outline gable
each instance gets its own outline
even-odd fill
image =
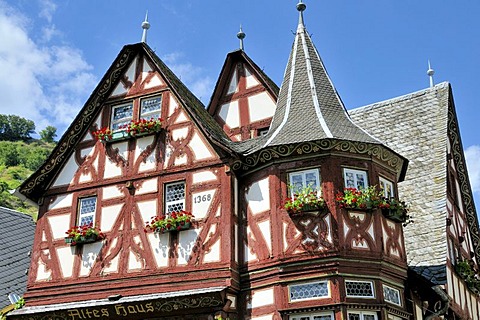
[[[206,117],[210,117],[201,103],[144,43],[124,47],[72,124],[61,139],[45,164],[19,187],[20,192],[36,202],[51,185],[58,187],[76,183],[92,183],[95,179],[120,177],[133,166],[140,172],[158,170],[166,158],[173,163],[164,165],[187,165],[194,162],[218,160],[225,147],[217,143],[213,144],[212,139],[223,139],[221,129]],[[126,104],[125,110],[129,109],[132,114],[131,120],[140,120],[140,102],[150,97],[159,97],[163,121],[162,126],[167,129],[164,134],[140,138],[132,145],[129,139],[120,139],[111,145],[102,146],[93,136],[94,131],[111,126],[112,120],[112,107]],[[175,156],[174,152],[165,157],[166,150],[178,148],[182,148],[183,156]],[[153,146],[159,143],[163,149],[152,156]],[[187,136],[177,132],[189,128]],[[109,154],[104,160],[99,156]],[[168,143],[160,143],[168,138]]]

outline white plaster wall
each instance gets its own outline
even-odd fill
[[[70,156],[70,157],[64,167],[59,174],[52,186],[54,187],[58,186],[69,185],[71,182],[75,174],[78,169],[78,166],[75,160],[74,156]]]
[[[66,194],[68,195],[63,195],[57,196],[57,198],[51,203],[50,204],[48,210],[63,208],[67,207],[71,207],[72,205],[73,198],[73,194]]]
[[[81,157],[92,156],[93,148],[94,147],[89,147],[87,148],[81,149],[80,152]],[[86,140],[90,140],[92,139],[88,137],[91,137],[90,133],[87,133],[84,138],[84,142]],[[90,139],[85,139],[85,138],[89,138]]]
[[[103,200],[105,200],[122,197],[124,196],[124,193],[120,190],[120,186],[110,186],[108,187],[104,187],[102,190],[102,196]]]
[[[149,200],[140,202],[136,202],[140,212],[140,214],[144,222],[145,223],[150,222],[151,219],[157,215],[157,202],[154,198],[154,200]]]
[[[130,250],[129,252],[128,265],[128,269],[129,271],[133,271],[142,269],[142,260],[140,260],[134,252]]]
[[[118,273],[119,260],[120,254],[116,255],[113,259],[109,261],[111,262],[105,266],[102,271],[102,274]],[[119,238],[115,238],[110,240],[111,242],[108,251],[105,256],[109,256],[114,248],[116,247]]]
[[[199,233],[200,233],[201,229],[191,229],[179,232],[178,239],[179,239],[178,248],[178,256],[177,265],[186,265],[190,257],[195,244]]]
[[[179,140],[184,139],[187,137],[189,130],[189,128],[187,127],[182,127],[184,128],[179,128],[171,131],[172,138],[174,141],[178,141]]]
[[[247,190],[246,198],[247,200],[247,205],[250,210],[253,214],[257,214],[261,212],[266,211],[270,209],[269,183],[269,178],[267,177],[265,178],[250,185],[250,186]]]
[[[238,236],[238,226],[235,222],[234,230],[235,234],[235,245],[234,243],[235,251],[235,262],[237,262],[238,264],[239,258],[239,253]]]
[[[175,122],[175,124],[182,123],[190,121],[189,120],[184,111],[182,109],[179,114]]]
[[[220,107],[219,115],[222,120],[231,128],[236,128],[240,126],[240,116],[238,101],[231,101],[231,102],[224,104]]]
[[[258,290],[252,291],[251,296],[251,300],[248,302],[247,307],[249,309],[253,309],[269,305],[273,305],[275,301],[274,298],[274,291],[273,287],[268,289]]]
[[[106,158],[105,165],[104,178],[106,179],[121,176],[122,174],[122,168],[112,161],[110,160],[108,156]],[[128,159],[128,142],[126,141],[122,141],[117,143],[113,143],[112,146],[114,148],[118,148],[119,152],[119,155],[124,159]]]
[[[269,251],[270,255],[272,254],[271,232],[270,226],[270,222],[269,220],[258,223],[258,226],[264,238]]]
[[[195,156],[195,160],[200,160],[213,158],[213,154],[211,153],[210,148],[204,141],[200,136],[197,131],[193,134],[193,136],[189,144],[189,146],[192,150]]]
[[[56,249],[56,253],[59,259],[60,269],[62,273],[63,277],[68,278],[68,277],[72,277],[73,273],[73,269],[75,254],[74,255],[75,247],[65,246],[63,247],[57,247]]]
[[[153,179],[145,180],[142,182],[140,187],[136,190],[135,194],[138,195],[150,193],[158,192],[158,182],[156,178]]]
[[[40,257],[37,262],[37,270],[36,281],[42,281],[49,280],[51,277],[51,272],[41,260]],[[45,255],[45,250],[44,253]]]
[[[176,157],[174,162],[174,166],[177,166],[186,164],[188,159],[186,154],[181,154],[183,155],[180,155]]]
[[[80,272],[80,276],[83,277],[88,276],[101,249],[103,245],[103,241],[99,241],[97,242],[85,244],[83,245],[82,256],[82,260]]]
[[[247,262],[255,261],[259,260],[257,258],[257,256],[251,249],[250,251],[250,246],[247,242],[244,247],[244,256]],[[254,236],[251,231],[251,229],[248,225],[247,230],[247,235],[255,240],[256,240]]]
[[[129,68],[125,74],[128,80],[132,81],[133,83],[135,80],[135,73],[137,62],[137,56],[132,62],[129,67]],[[127,91],[125,87],[124,87],[122,82],[120,81],[115,89],[112,93],[111,96],[114,96],[128,92]]]
[[[170,95],[168,107],[168,115],[169,117],[173,114],[175,110],[178,106],[178,104],[176,100],[171,93]]]
[[[61,214],[63,215],[47,216],[47,220],[49,224],[52,231],[52,235],[54,239],[58,239],[63,238],[66,236],[65,232],[71,227],[70,224],[70,214]]]
[[[205,263],[214,262],[219,262],[220,260],[220,250],[221,238],[219,238],[210,248],[208,252],[206,253],[204,257],[204,261]]]
[[[168,267],[169,237],[169,233],[163,233],[165,234],[157,233],[148,233],[147,235],[151,246],[156,263],[157,267]]]
[[[200,171],[202,172],[197,172],[192,174],[192,180],[193,184],[198,184],[206,182],[213,181],[217,180],[217,177],[213,172],[209,171]]]
[[[237,91],[238,85],[237,74],[237,70],[234,70],[234,72],[232,76],[230,81],[229,86],[227,93],[227,94],[231,94]]]
[[[135,160],[136,162],[139,158],[141,154],[147,147],[153,143],[154,138],[153,134],[148,136],[142,137],[137,139],[136,141],[135,156]],[[139,168],[139,172],[143,172],[148,171],[155,169],[155,164],[156,164],[154,151],[148,157],[141,162]]]
[[[246,83],[246,87],[249,88],[260,84],[258,80],[257,80],[255,76],[253,76],[249,69],[245,67]]]
[[[209,209],[213,201],[216,194],[216,189],[212,189],[214,190],[210,190],[194,193],[192,193],[191,202],[192,200],[192,213],[196,219],[202,219],[206,217]]]
[[[276,104],[266,92],[261,93],[248,97],[249,113],[251,122],[257,121],[273,117],[274,111],[275,113]]]
[[[118,204],[110,206],[106,206],[101,208],[102,212],[101,217],[100,226],[99,226],[103,232],[108,232],[112,230],[113,226],[117,219],[124,205],[123,203],[119,204]]]

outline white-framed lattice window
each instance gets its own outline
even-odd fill
[[[291,315],[289,316],[289,320],[334,320],[333,313],[331,312],[315,312],[311,313],[306,313]]]
[[[395,315],[391,314],[387,314],[387,319],[390,320],[404,320],[404,319]]]
[[[141,100],[140,107],[140,119],[144,119],[148,120],[153,119],[151,118],[156,119],[160,118],[161,111],[162,97],[161,95],[158,96],[146,98]]]
[[[168,214],[179,211],[184,210],[185,206],[185,181],[171,183],[165,184],[165,213]]]
[[[360,189],[367,188],[368,186],[367,172],[362,170],[357,170],[348,168],[344,168],[344,177],[345,187],[348,188],[355,188]]]
[[[396,289],[386,285],[383,285],[383,290],[384,300],[391,303],[396,305],[401,306],[402,304],[401,305],[400,291]]]
[[[88,197],[80,198],[78,204],[78,222],[77,222],[79,226],[88,225],[90,224],[94,226],[96,209],[97,198],[96,196],[92,196]]]
[[[347,297],[366,298],[375,298],[375,294],[373,282],[369,281],[350,280],[346,280],[345,282],[346,294]]]
[[[329,290],[328,281],[319,281],[317,282],[294,284],[289,286],[289,300],[293,302],[296,301],[306,300],[320,298],[329,297]]]
[[[309,187],[313,190],[320,191],[320,177],[318,169],[311,169],[307,170],[297,171],[289,173],[289,181],[291,197],[293,197],[295,193],[299,193],[303,188]]]
[[[382,177],[379,177],[380,189],[382,190],[384,198],[393,198],[394,196],[394,187],[393,182],[389,180]]]
[[[112,131],[118,131],[123,130],[124,127],[130,123],[133,118],[133,102],[129,102],[131,103],[114,106],[112,107],[111,122],[111,123],[110,127]]]
[[[348,320],[377,320],[377,314],[376,312],[366,311],[358,311],[354,310],[356,311],[347,311],[348,316]]]

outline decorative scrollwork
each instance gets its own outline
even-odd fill
[[[223,305],[222,301],[213,297],[201,296],[202,297],[188,298],[182,298],[164,301],[160,301],[155,303],[155,307],[157,311],[164,312],[171,312],[183,309],[201,308],[210,307],[217,307]]]

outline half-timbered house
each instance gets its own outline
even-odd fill
[[[479,256],[478,225],[464,162],[450,87],[446,83],[414,95],[355,110],[351,120],[302,21],[306,4],[298,2],[299,23],[280,90],[241,49],[228,54],[207,109],[144,42],[124,47],[46,162],[18,191],[40,205],[24,309],[11,312],[9,319],[209,319],[372,320],[433,319],[437,316],[478,320],[477,277],[463,278],[456,265],[475,273]],[[399,196],[409,204],[410,219]],[[430,121],[412,121],[420,116],[429,117]],[[416,123],[425,136],[410,128]],[[383,126],[374,126],[381,117]]]

